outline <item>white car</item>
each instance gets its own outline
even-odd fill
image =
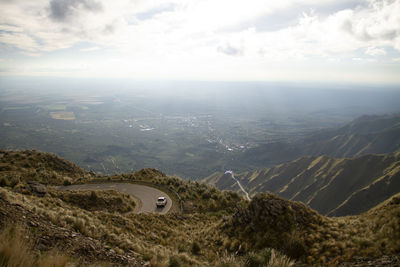
[[[167,201],[166,197],[158,197],[157,201],[156,202],[157,207],[165,207],[167,203]]]

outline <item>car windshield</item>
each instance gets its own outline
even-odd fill
[[[166,199],[164,197],[160,197],[159,196],[158,201],[164,201]]]

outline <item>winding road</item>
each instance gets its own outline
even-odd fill
[[[134,197],[137,205],[134,211],[136,213],[155,213],[164,214],[168,213],[172,206],[172,201],[170,197],[166,193],[159,190],[153,187],[143,185],[127,183],[101,183],[97,184],[86,184],[78,185],[62,186],[57,189],[62,190],[115,190],[124,193],[128,194]],[[156,202],[157,198],[161,196],[167,197],[167,205],[163,208],[156,208]]]

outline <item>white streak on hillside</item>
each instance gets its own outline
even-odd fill
[[[235,180],[239,187],[245,195],[246,199],[250,201],[251,200],[248,193],[246,192],[244,188],[241,184],[238,179],[234,177],[234,175],[232,171],[226,171],[225,174],[230,174],[232,178],[233,179]]]

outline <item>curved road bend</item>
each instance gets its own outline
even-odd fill
[[[136,203],[139,208],[138,210],[134,209],[136,213],[148,213],[152,212],[161,214],[165,214],[169,211],[172,206],[172,201],[170,197],[166,193],[159,190],[155,188],[143,185],[134,184],[126,183],[105,183],[103,184],[86,184],[78,185],[62,186],[58,188],[61,190],[114,190],[131,195],[135,198],[140,200],[141,204],[140,203]],[[167,205],[163,208],[156,208],[156,201],[159,196],[165,196],[167,199]]]

